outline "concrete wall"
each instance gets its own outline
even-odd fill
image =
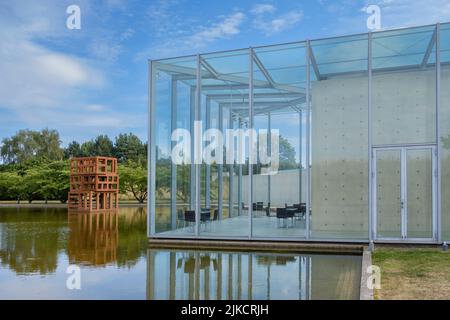
[[[284,207],[285,203],[292,205],[293,203],[306,202],[306,173],[303,171],[302,178],[302,201],[299,200],[299,170],[288,170],[284,171],[280,171],[275,175],[271,175],[271,207]],[[254,202],[258,202],[263,201],[266,206],[268,199],[268,175],[253,175],[253,181],[254,191],[253,196]],[[242,180],[243,182],[243,201],[248,204],[248,176],[243,176]],[[236,177],[235,186],[235,199],[237,199],[237,179]]]
[[[441,108],[440,112],[441,136],[442,147],[441,152],[441,196],[442,232],[444,240],[450,241],[450,67],[442,68],[441,75]]]
[[[367,110],[368,106],[367,87],[367,77],[348,78],[342,77],[335,79],[313,82],[312,90],[312,231],[331,231],[342,237],[358,231],[367,231],[368,213],[368,197]],[[420,143],[435,143],[435,72],[430,70],[375,74],[373,78],[373,145]],[[427,229],[431,222],[429,218],[430,209],[425,200],[431,200],[431,193],[424,190],[431,186],[431,176],[426,174],[431,164],[428,159],[417,160],[411,163],[411,169],[416,168],[417,174],[411,174],[409,184],[411,184],[410,193],[410,220],[415,222],[409,225],[410,230]],[[395,216],[391,216],[391,209],[381,212],[391,218],[381,221],[380,228],[395,229]]]
[[[368,232],[368,195],[367,78],[355,78],[326,79],[312,84],[312,220],[312,232],[334,232],[344,237],[354,232],[363,234]],[[435,121],[435,83],[433,70],[375,74],[373,81],[373,145],[417,143],[434,143]],[[450,241],[450,88],[450,68],[443,66],[441,82],[441,127],[443,148],[441,151],[442,213],[443,238]],[[430,208],[427,204],[431,198],[431,180],[423,173],[430,170],[431,161],[423,156],[410,163],[410,206],[416,209],[409,212],[411,222],[408,228],[414,232],[431,229],[431,224],[428,213]],[[272,177],[272,206],[278,206],[298,202],[298,170],[282,171]],[[392,197],[392,207],[381,208],[379,214],[384,216],[384,223],[377,226],[393,233],[400,228],[395,206],[395,188],[394,193],[384,195]],[[254,201],[267,201],[267,176],[254,175]],[[243,175],[243,202],[248,202],[248,177]],[[306,200],[306,174],[303,175],[302,202]],[[384,185],[394,183],[395,175],[385,175]],[[234,198],[237,203],[237,176],[235,176]],[[394,172],[396,164],[392,162],[385,170]]]
[[[311,180],[312,186],[312,212],[311,223],[313,236],[349,237],[350,233],[368,234],[368,130],[367,92],[368,82],[367,78],[357,77],[359,78],[342,77],[334,79],[315,82],[312,85],[312,174]]]
[[[373,145],[394,144],[421,143],[436,143],[436,128],[435,97],[436,91],[435,70],[424,70],[422,71],[398,72],[382,74],[374,74],[373,79]]]

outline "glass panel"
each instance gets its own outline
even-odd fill
[[[312,56],[313,56],[317,66],[317,70],[315,70],[315,75],[324,78],[347,73],[358,72],[366,72],[367,68],[368,47],[367,46],[367,35],[359,35],[350,37],[319,40],[313,41],[312,46]]]
[[[204,153],[201,178],[202,192],[201,236],[214,237],[243,237],[248,235],[248,217],[247,213],[248,203],[248,143],[244,147],[244,155],[241,159],[237,159],[237,152],[227,154],[228,149],[236,151],[238,150],[238,140],[233,129],[243,129],[245,134],[248,123],[248,114],[249,50],[239,50],[231,52],[207,54],[201,56],[202,65],[201,94],[203,103],[201,108],[203,125],[204,139],[203,149]],[[216,129],[208,135],[206,133],[206,129]],[[228,148],[228,142],[233,142],[233,146]],[[229,132],[233,138],[228,137]],[[233,171],[238,174],[233,175]]]
[[[366,239],[368,235],[368,120],[368,75],[367,71],[368,41],[367,36],[353,36],[343,38],[315,41],[311,42],[312,50],[311,73],[314,79],[311,84],[312,131],[311,150],[312,159],[311,176],[311,238]],[[339,67],[353,60],[361,61],[355,67],[343,68]],[[328,64],[334,65],[331,72]],[[322,70],[329,70],[323,75]]]
[[[432,159],[432,149],[420,149],[415,150],[406,150],[407,158],[407,238],[432,238],[433,214],[433,190]]]
[[[377,227],[377,238],[401,238],[402,234],[402,220],[401,197],[401,150],[385,150],[376,152],[376,205]]]
[[[433,35],[435,31],[435,25],[429,26],[396,30],[379,32],[374,33],[372,46],[373,50],[372,54],[373,58],[373,67],[374,71],[381,71],[385,69],[390,69],[404,67],[415,67],[420,66],[423,62],[425,54],[430,44],[433,44]]]
[[[450,24],[443,24],[441,27],[441,48],[440,52],[441,56],[441,79],[440,102],[440,116],[441,134],[440,141],[442,147],[440,151],[441,167],[441,204],[442,226],[442,239],[445,240],[450,241],[450,90],[447,89],[450,88],[450,66],[448,62],[450,62]]]
[[[433,38],[434,27],[424,27],[395,31],[381,32],[373,34],[373,114],[372,118],[373,132],[373,145],[420,143],[436,143],[435,95],[436,96],[435,66],[429,63],[431,55],[426,53]]]
[[[361,257],[357,255],[283,254],[224,252],[186,251],[165,251],[149,249],[147,253],[147,299],[164,300],[271,300],[352,300],[359,299],[359,292],[361,273]]]
[[[255,49],[253,80],[254,84],[254,126],[257,137],[257,163],[253,167],[253,236],[266,238],[273,237],[278,238],[289,237],[300,238],[305,237],[305,227],[306,211],[305,198],[301,199],[301,192],[302,188],[306,190],[306,179],[301,184],[300,180],[303,158],[306,153],[305,135],[303,131],[306,126],[302,123],[306,99],[306,50],[305,43],[294,43],[286,45],[273,46]]]
[[[195,91],[196,57],[181,58],[157,61],[152,63],[154,74],[152,82],[155,87],[154,107],[155,111],[156,170],[155,174],[156,180],[155,200],[156,222],[155,229],[156,233],[168,235],[194,235],[194,218],[187,212],[194,209],[193,202],[195,198],[192,181],[193,173],[189,151],[179,153],[181,161],[172,161],[172,149],[178,144],[184,142],[190,147],[190,137],[189,133],[193,124],[193,112],[195,105]],[[180,135],[177,140],[172,141],[172,132],[176,129],[185,129],[186,135]]]

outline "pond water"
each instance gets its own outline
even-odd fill
[[[94,214],[68,214],[67,210],[51,208],[31,209],[0,208],[0,299],[297,299],[358,299],[362,257],[347,255],[290,254],[247,253],[157,250],[147,249],[146,228],[146,211],[142,208],[121,208],[118,212]],[[68,289],[67,282],[70,287],[79,283],[80,289]],[[78,269],[67,268],[74,264]]]

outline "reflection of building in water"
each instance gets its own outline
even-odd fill
[[[196,299],[205,300],[264,299],[355,299],[359,298],[360,257],[352,256],[318,255],[282,255],[237,253],[180,252],[158,251],[149,249],[147,253],[147,299]]]
[[[84,263],[92,265],[105,265],[117,261],[117,250],[119,237],[118,226],[118,210],[113,211],[109,211],[89,213],[82,213],[68,214],[68,219],[70,231],[68,242],[68,249],[69,261],[72,263]]]

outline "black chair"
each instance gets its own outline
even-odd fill
[[[184,213],[184,222],[185,224],[188,223],[188,225],[192,223],[196,224],[194,223],[196,222],[195,217],[195,211],[191,210],[186,210]]]
[[[179,209],[181,210],[178,210],[177,215],[177,228],[179,227],[180,223],[184,223],[182,224],[185,225],[185,219],[184,221],[185,216],[184,215],[183,210]]]
[[[279,222],[281,218],[284,221],[288,218],[286,210],[286,208],[277,208],[276,211],[277,225],[279,228]]]
[[[201,211],[201,217],[200,221],[203,222],[207,222],[211,220],[211,211],[206,209]]]
[[[220,210],[216,209],[214,211],[213,217],[213,221],[217,221],[218,219],[219,211]]]
[[[262,211],[264,210],[263,206],[264,208],[264,203],[262,202],[257,202],[256,205],[256,210],[258,211]]]
[[[266,216],[269,217],[270,217],[270,202],[269,202],[266,208]]]
[[[304,218],[306,218],[306,203],[301,203],[301,205],[300,209]]]
[[[257,210],[257,205],[258,204],[254,203],[252,205],[252,210],[255,211]]]
[[[286,212],[286,215],[288,219],[291,219],[292,225],[293,227],[294,225],[294,220],[295,214],[297,210],[296,208],[292,207],[287,207],[289,208],[285,208]]]

